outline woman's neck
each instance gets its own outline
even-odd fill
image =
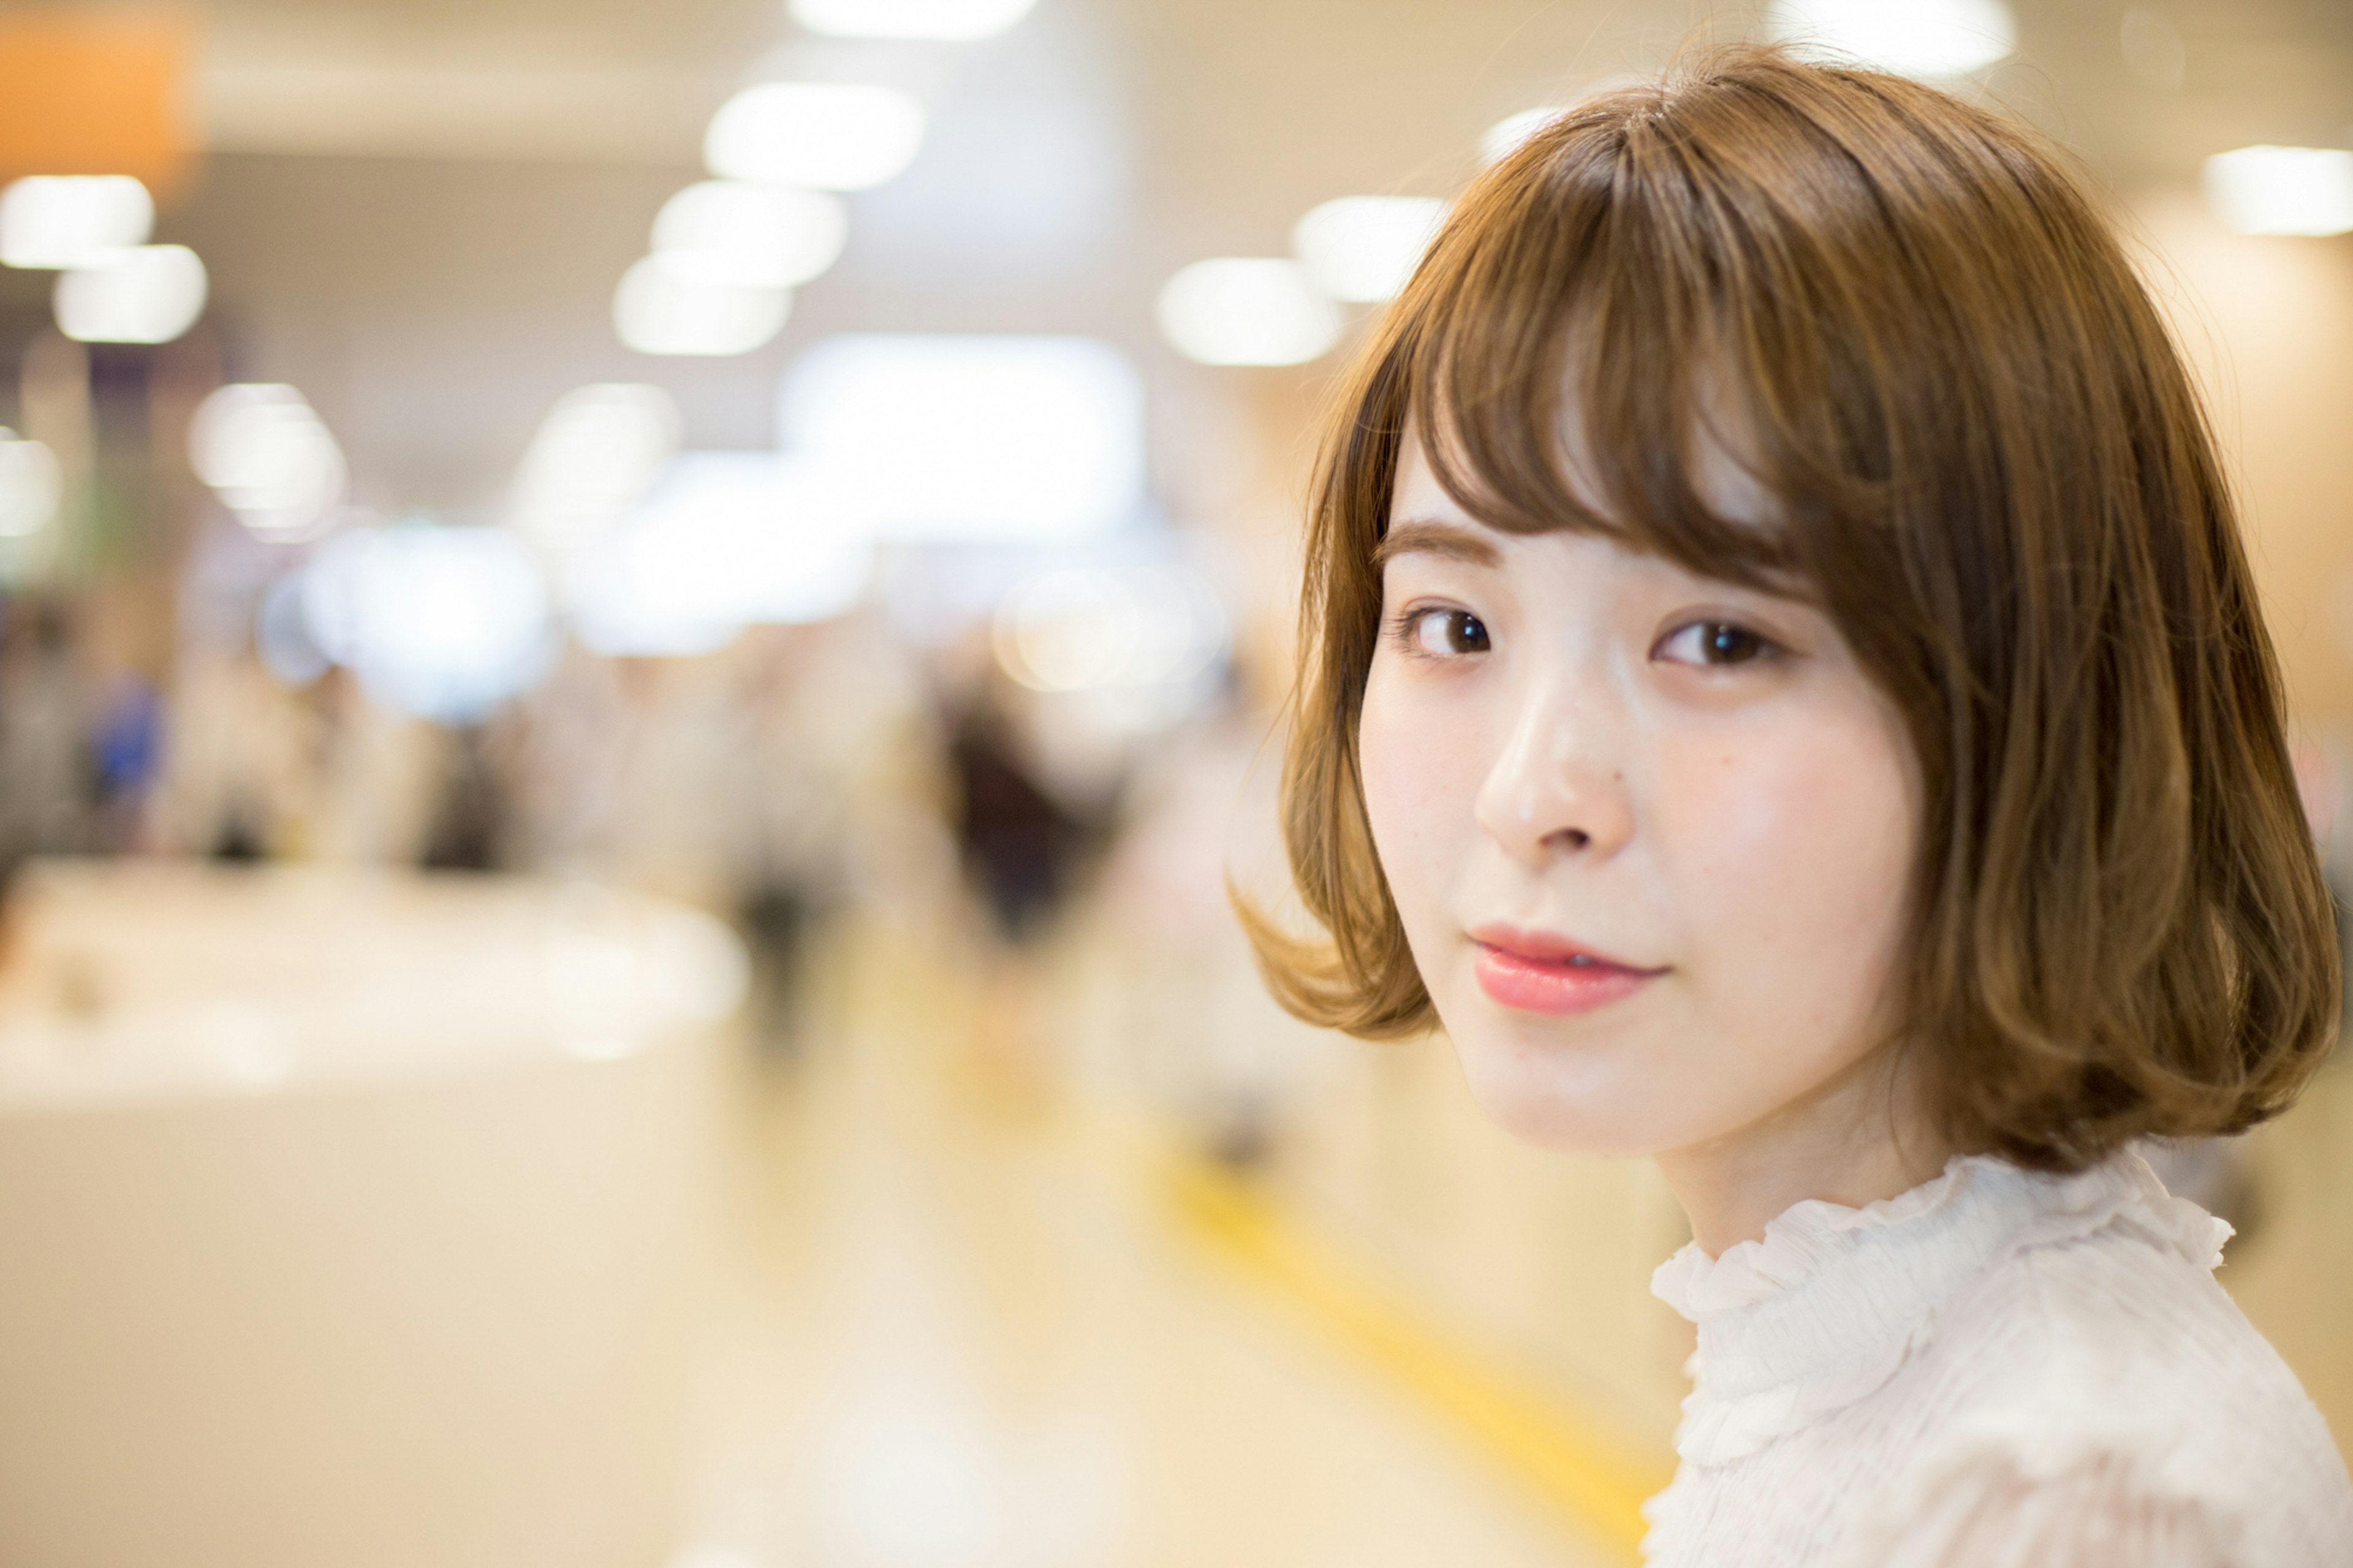
[[[1761,1239],[1767,1223],[1799,1201],[1820,1199],[1857,1207],[1897,1194],[1937,1175],[1953,1152],[1925,1115],[1915,1072],[1906,1069],[1902,1053],[1880,1052],[1794,1103],[1725,1136],[1656,1156],[1660,1169],[1689,1218],[1695,1242],[1711,1258],[1743,1241]]]

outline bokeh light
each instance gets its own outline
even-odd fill
[[[145,185],[129,175],[29,176],[11,183],[0,196],[0,263],[21,268],[69,268],[93,265],[113,251],[143,244],[151,234],[154,206]]]
[[[216,390],[197,407],[188,435],[189,458],[195,472],[245,524],[259,535],[283,538],[305,536],[329,520],[344,498],[347,479],[345,458],[333,437],[298,389],[282,384],[233,384]]]
[[[1079,691],[1108,687],[1181,684],[1212,665],[1223,646],[1227,627],[1214,594],[1196,573],[1169,565],[1140,569],[1067,568],[1039,575],[1008,596],[995,622],[994,643],[999,665],[1018,683],[1041,692]]]
[[[705,160],[710,172],[722,178],[827,190],[860,190],[887,182],[911,163],[922,143],[925,119],[922,106],[905,93],[878,86],[828,83],[772,82],[747,88],[724,103],[712,120],[705,140]]]
[[[1336,300],[1372,303],[1391,299],[1404,288],[1444,219],[1447,203],[1434,198],[1360,195],[1341,197],[1321,204],[1303,216],[1293,227],[1294,251],[1318,286]]]
[[[2353,151],[2324,148],[2254,145],[2211,156],[2203,166],[2203,187],[2210,208],[2225,226],[2242,234],[2320,237],[2353,232]]]
[[[59,463],[51,448],[40,441],[24,438],[5,427],[0,427],[0,537],[22,537],[37,533],[55,519],[61,498],[62,480]]]
[[[637,504],[680,447],[683,419],[675,399],[663,388],[641,384],[598,384],[575,389],[557,401],[541,425],[517,472],[511,517],[517,527],[543,544],[562,549],[602,533]]]
[[[554,646],[549,598],[530,551],[518,535],[505,529],[455,527],[418,521],[343,531],[326,543],[304,572],[303,618],[313,643],[337,663],[351,668],[375,698],[397,710],[446,723],[471,723],[533,683],[546,668]]]
[[[209,284],[203,262],[193,250],[179,245],[142,246],[107,251],[60,274],[53,302],[58,328],[67,337],[85,342],[156,344],[170,342],[183,335],[202,316]]]
[[[723,648],[749,626],[818,622],[845,613],[863,596],[872,574],[872,549],[847,500],[812,465],[762,453],[688,453],[675,461],[637,513],[569,564],[564,583],[565,614],[585,647],[614,657],[688,657]]]
[[[1774,0],[1765,15],[1767,36],[1799,49],[1854,60],[1902,74],[1934,79],[1962,77],[2005,59],[2016,47],[2016,22],[2009,7],[1999,0]]]
[[[1131,521],[1143,507],[1145,456],[1143,389],[1134,367],[1116,348],[1092,339],[1048,336],[855,334],[823,341],[805,352],[785,374],[779,407],[781,445],[816,463],[879,532],[895,540],[1071,540]]]
[[[624,276],[615,295],[614,316],[616,332],[626,347],[651,356],[727,357],[753,352],[773,340],[789,317],[793,297],[788,289],[716,280],[671,265],[670,257],[657,255],[639,259]]]
[[[1196,262],[1172,276],[1157,296],[1157,318],[1166,338],[1182,354],[1203,363],[1235,366],[1280,366],[1302,363],[1319,358],[1336,344],[1343,327],[1337,311],[1303,267],[1288,259],[1223,258]]]
[[[326,674],[333,664],[313,637],[306,617],[304,601],[305,575],[300,569],[281,576],[265,593],[254,624],[255,647],[266,668],[282,684],[294,689],[307,688]]]
[[[830,268],[840,254],[848,237],[847,213],[839,198],[825,193],[739,181],[705,181],[679,191],[662,208],[653,228],[652,249],[673,275],[703,283],[759,288],[791,288],[814,279]]]

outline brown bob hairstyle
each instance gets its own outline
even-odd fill
[[[1609,93],[1566,111],[1471,186],[1342,386],[1310,498],[1300,682],[1283,784],[1285,831],[1297,890],[1329,937],[1303,941],[1242,910],[1273,993],[1300,1017],[1371,1038],[1419,1032],[1436,1021],[1374,850],[1361,785],[1356,736],[1383,594],[1376,560],[1409,417],[1442,484],[1475,518],[1504,531],[1596,531],[1712,576],[1814,595],[1905,719],[1926,789],[1898,1014],[1954,1144],[2051,1171],[2080,1168],[2135,1136],[2232,1133],[2284,1110],[2333,1040],[2339,984],[2336,930],[2284,743],[2280,680],[2209,427],[2175,347],[2118,244],[2058,152],[2004,118],[1911,80],[1744,47],[1694,56],[1656,83]],[[1777,500],[1778,526],[1762,529],[1713,512],[1697,482],[1703,443],[1715,442]]]

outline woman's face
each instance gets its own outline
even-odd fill
[[[1841,1079],[1884,1041],[1919,816],[1917,771],[1902,721],[1823,614],[1808,604],[1711,580],[1600,538],[1565,531],[1521,537],[1481,526],[1445,493],[1411,441],[1400,463],[1386,552],[1382,636],[1370,669],[1360,730],[1365,793],[1375,842],[1417,963],[1482,1108],[1514,1132],[1552,1146],[1612,1153],[1664,1153],[1741,1131]]]

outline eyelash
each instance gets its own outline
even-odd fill
[[[1719,641],[1725,634],[1746,640],[1751,648],[1739,658],[1722,659],[1675,660],[1706,668],[1724,668],[1779,656],[1786,651],[1771,638],[1741,623],[1726,619],[1703,619],[1682,624],[1659,640],[1651,652],[1655,659],[1671,644],[1691,633],[1698,633],[1703,646]]]
[[[1683,623],[1657,641],[1651,655],[1657,659],[1669,646],[1690,634],[1699,635],[1701,658],[1672,661],[1705,668],[1725,668],[1781,656],[1786,650],[1770,637],[1736,620],[1704,619]],[[1408,656],[1440,661],[1473,657],[1486,648],[1440,654],[1424,647],[1419,636],[1422,623],[1432,617],[1456,616],[1476,629],[1479,640],[1492,647],[1483,621],[1471,612],[1447,605],[1409,608],[1394,618],[1389,635]],[[1746,651],[1736,658],[1712,658],[1705,656],[1710,644],[1719,645],[1727,638],[1743,639]]]
[[[1459,651],[1446,654],[1435,653],[1422,646],[1419,636],[1421,624],[1434,617],[1456,617],[1478,628],[1479,637],[1492,647],[1483,621],[1471,612],[1451,606],[1423,606],[1406,610],[1394,618],[1391,628],[1391,636],[1402,652],[1412,658],[1440,661],[1473,657],[1485,649]]]

